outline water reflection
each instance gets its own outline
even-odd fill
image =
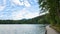
[[[18,24],[20,25],[16,24],[10,25],[12,24],[8,25],[0,25],[0,34],[45,34],[45,27],[42,27],[45,25],[37,24]]]

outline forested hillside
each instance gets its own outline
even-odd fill
[[[45,18],[45,15],[41,15],[43,16],[39,16],[31,19],[27,19],[17,20],[0,20],[0,24],[48,24],[48,23]]]

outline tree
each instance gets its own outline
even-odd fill
[[[60,0],[38,0],[38,2],[40,6],[39,7],[41,8],[42,12],[44,12],[48,11],[49,13],[49,17],[47,18],[50,18],[49,21],[52,25],[58,24],[59,26],[60,22],[60,13],[59,15],[60,11],[60,3],[59,5],[60,1]]]

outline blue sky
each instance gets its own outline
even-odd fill
[[[37,0],[0,0],[0,20],[18,20],[26,18],[26,19],[33,18],[37,16],[39,16],[39,6],[37,2]]]

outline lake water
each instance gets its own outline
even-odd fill
[[[46,25],[38,24],[5,24],[7,25],[0,24],[0,34],[45,34],[45,30],[46,31],[44,26]]]

